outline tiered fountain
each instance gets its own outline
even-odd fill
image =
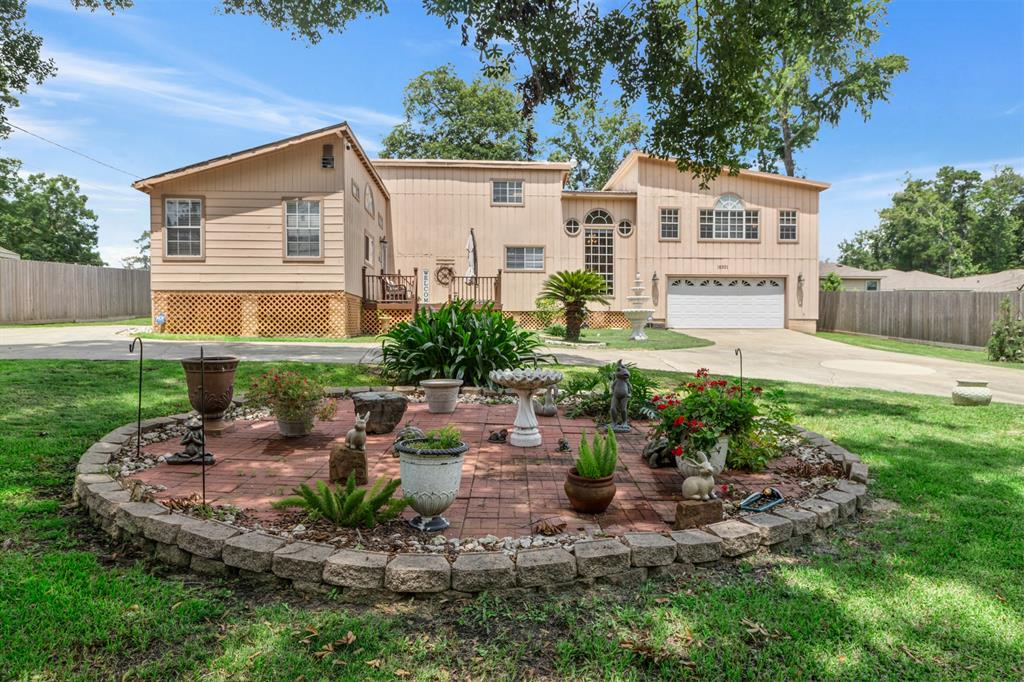
[[[632,329],[630,339],[636,341],[644,341],[648,338],[644,331],[644,327],[655,311],[651,308],[641,308],[648,300],[646,293],[638,271],[631,289],[634,294],[626,297],[630,306],[622,311],[631,324]]]

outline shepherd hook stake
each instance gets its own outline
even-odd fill
[[[742,351],[738,346],[733,353],[739,357],[740,365],[740,387],[741,393],[743,388],[743,360]]]
[[[139,349],[139,368],[138,391],[137,422],[136,453],[136,461],[140,461],[140,452],[142,436],[141,427],[141,422],[143,379],[143,342],[141,338],[135,337],[131,342],[129,348],[129,353],[134,353],[137,342]]]

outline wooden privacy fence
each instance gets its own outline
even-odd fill
[[[824,292],[820,293],[818,330],[837,331],[973,346],[984,346],[990,337],[992,322],[996,319],[1001,301],[1009,296],[1018,315],[1024,308],[1024,292],[924,291]]]
[[[32,323],[143,317],[150,316],[150,272],[146,270],[129,270],[50,262],[0,259],[0,323]]]

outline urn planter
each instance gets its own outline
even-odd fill
[[[990,404],[992,399],[992,393],[987,381],[963,380],[958,380],[957,385],[952,392],[952,404],[960,406],[985,406]]]
[[[423,388],[428,407],[428,413],[451,413],[455,411],[460,388],[464,380],[443,378],[424,380],[418,384]]]
[[[239,363],[239,358],[232,356],[212,356],[207,358],[192,357],[181,360],[186,379],[186,383],[190,404],[196,411],[203,414],[206,430],[212,432],[222,431],[226,426],[223,420],[224,414],[232,402],[236,369]]]
[[[718,436],[715,446],[708,452],[703,453],[712,465],[713,474],[717,476],[724,470],[728,451],[729,439],[728,435]],[[684,479],[693,476],[700,476],[702,472],[701,468],[693,465],[686,461],[687,457],[676,457],[676,466]]]
[[[411,498],[410,506],[419,514],[409,522],[412,527],[429,532],[435,532],[447,528],[450,524],[441,514],[454,502],[460,486],[464,456],[469,447],[464,441],[454,448],[438,449],[417,447],[417,444],[427,442],[426,437],[397,441],[393,447],[399,453],[401,478],[403,494]]]
[[[604,512],[614,499],[616,492],[616,487],[614,483],[614,475],[598,478],[587,478],[579,475],[576,468],[572,467],[568,472],[564,486],[564,490],[574,510],[582,513],[595,514]]]

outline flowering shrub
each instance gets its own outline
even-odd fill
[[[246,404],[253,407],[269,409],[278,420],[288,422],[300,422],[311,425],[314,418],[329,419],[336,413],[336,400],[326,398],[323,385],[295,372],[271,370],[253,379],[246,394]]]

